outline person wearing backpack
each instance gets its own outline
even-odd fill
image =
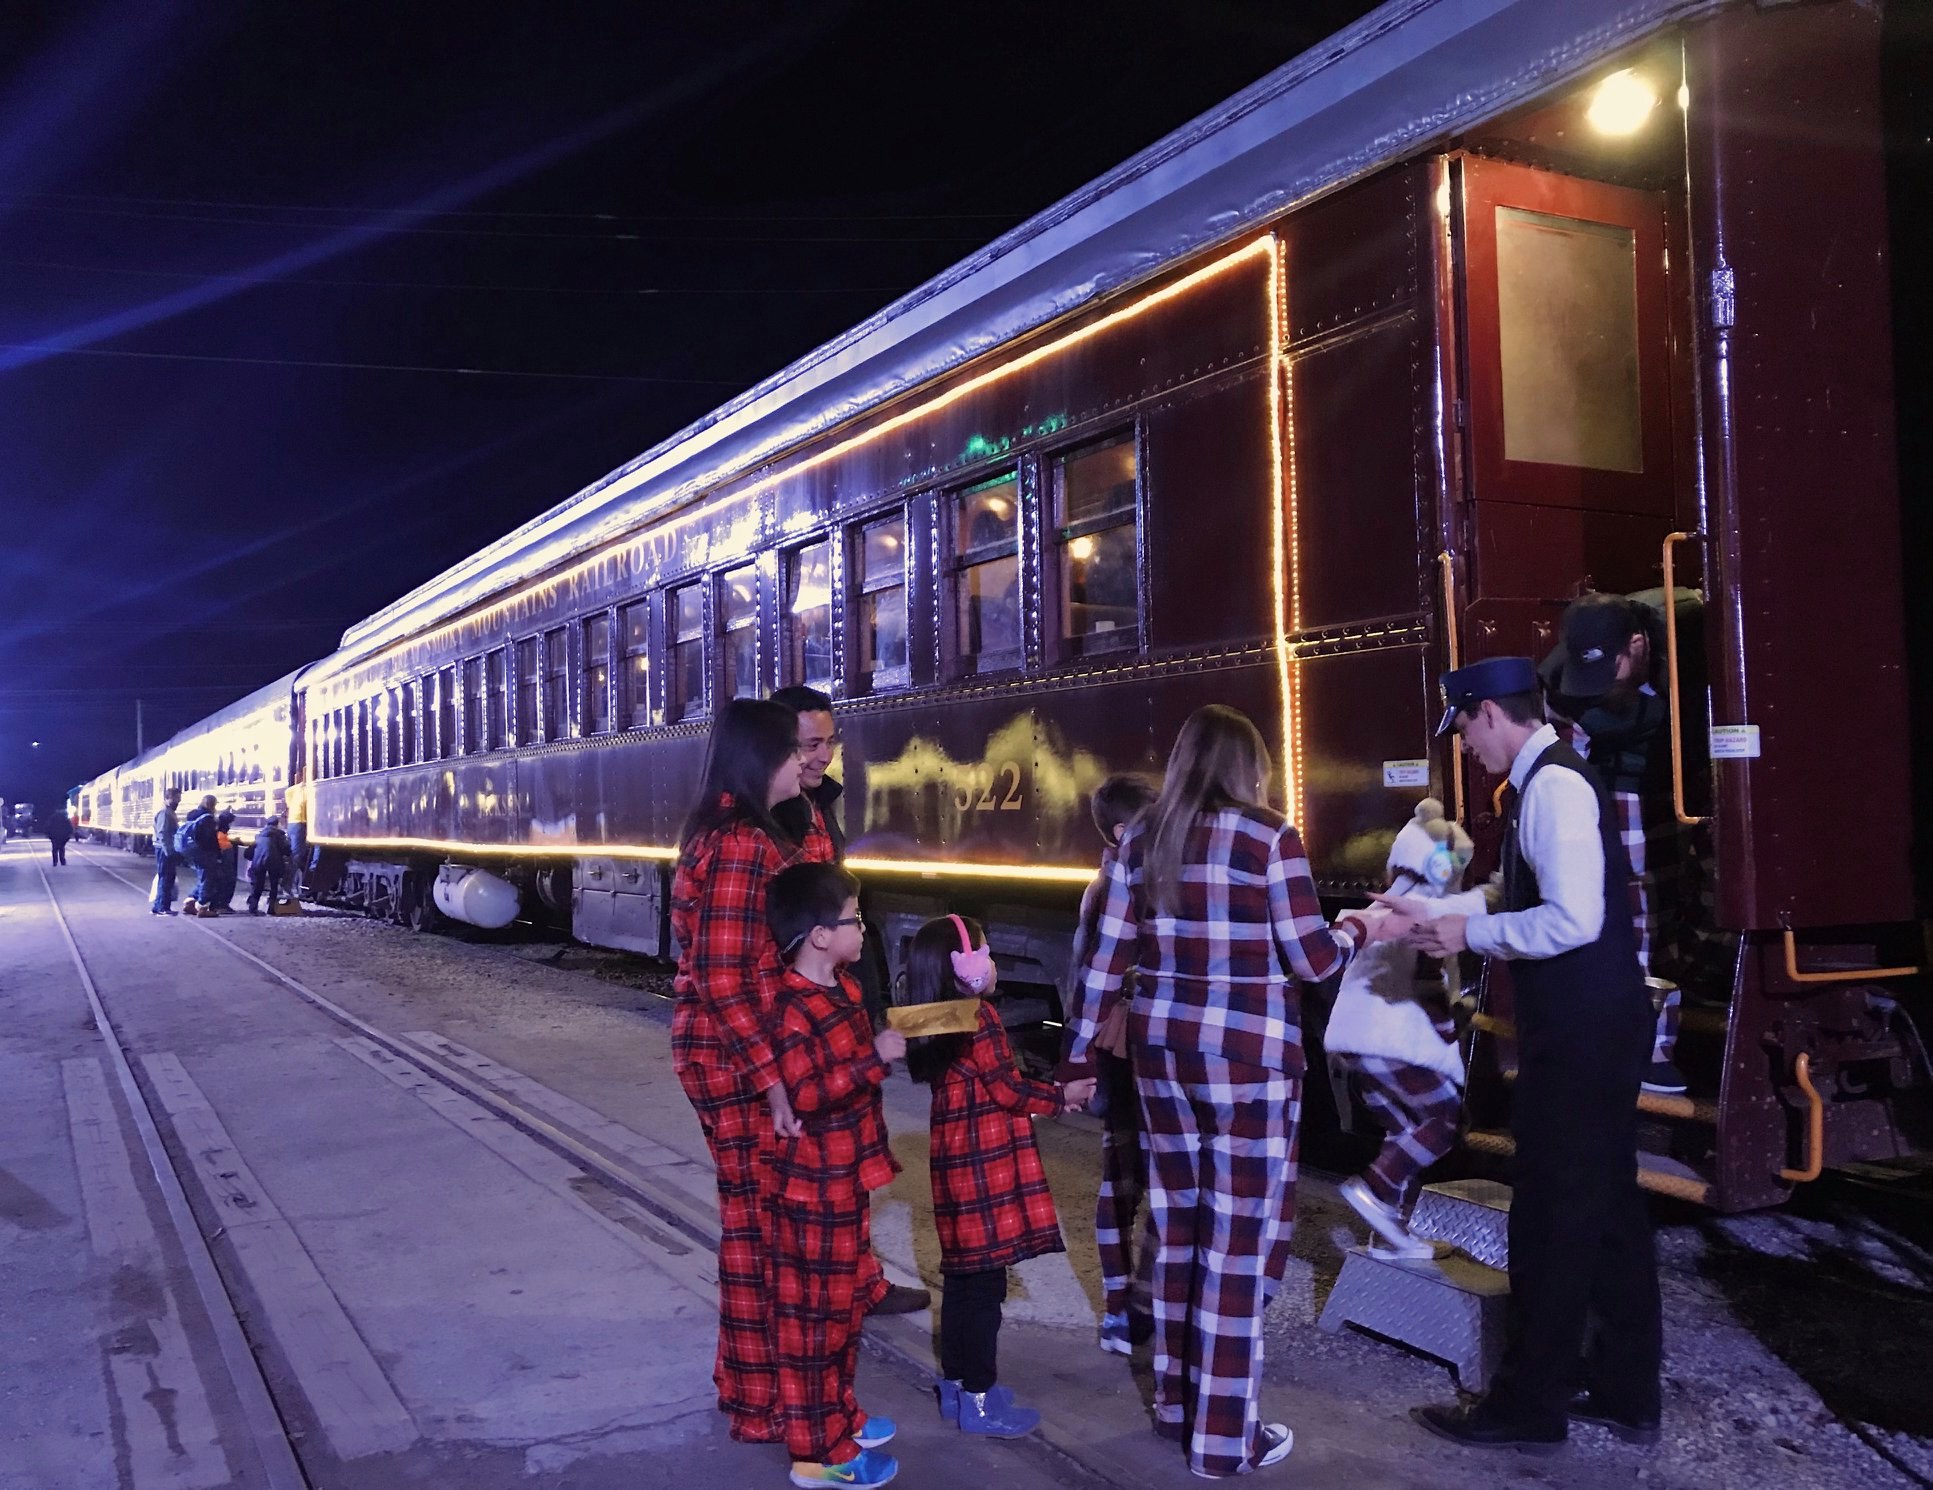
[[[291,856],[290,842],[276,815],[269,815],[256,836],[251,851],[249,868],[250,890],[247,902],[247,912],[252,915],[260,914],[259,902],[266,886],[270,911],[281,897],[283,879],[288,872]]]
[[[176,832],[174,843],[175,851],[196,873],[196,883],[190,899],[199,913],[209,906],[217,868],[217,832],[215,814],[217,799],[210,793],[182,821]]]

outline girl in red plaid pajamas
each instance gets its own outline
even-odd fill
[[[1364,1174],[1344,1182],[1340,1193],[1386,1243],[1372,1251],[1381,1256],[1418,1260],[1433,1257],[1434,1248],[1405,1229],[1404,1217],[1424,1171],[1454,1147],[1461,1113],[1464,1069],[1451,1015],[1444,965],[1397,940],[1365,948],[1344,973],[1323,1038],[1331,1065],[1375,1116],[1387,1135],[1376,1158]],[[1441,802],[1426,797],[1394,839],[1386,861],[1389,889],[1436,914],[1481,912],[1487,905],[1482,890],[1458,893],[1474,849],[1468,833],[1445,815]],[[1383,919],[1392,913],[1379,905],[1359,914],[1366,923]]]
[[[831,843],[817,819],[803,844],[791,841],[772,817],[772,805],[798,794],[797,717],[781,704],[735,699],[722,709],[711,734],[700,795],[686,824],[672,888],[671,928],[682,951],[672,1029],[673,1067],[698,1117],[715,1162],[721,1221],[719,1257],[720,1327],[714,1379],[735,1440],[780,1443],[785,1435],[769,1287],[769,1209],[774,1190],[771,1162],[775,1131],[797,1133],[799,1127],[782,1081],[772,1040],[773,1016],[757,972],[762,959],[776,953],[764,914],[769,879],[791,863],[831,861]],[[874,1263],[871,1281],[884,1288]]]
[[[997,972],[981,926],[965,917],[946,916],[925,923],[910,942],[902,1004],[923,1004],[966,998],[980,998],[975,1031],[912,1041],[908,1055],[909,1072],[931,1086],[930,1171],[944,1285],[941,1317],[939,1402],[942,1414],[970,1434],[1019,1437],[1039,1426],[1039,1412],[1019,1406],[997,1379],[997,1341],[1009,1267],[1032,1257],[1065,1250],[1029,1119],[1079,1107],[1095,1089],[1091,1078],[1060,1086],[1021,1075],[991,999],[997,988]]]
[[[1242,1473],[1284,1459],[1294,1440],[1286,1425],[1262,1422],[1257,1402],[1263,1355],[1262,1317],[1286,1269],[1292,1218],[1303,1056],[1296,979],[1318,983],[1342,968],[1370,933],[1359,918],[1331,928],[1324,919],[1297,830],[1264,805],[1271,764],[1260,734],[1244,715],[1208,705],[1185,722],[1169,761],[1161,797],[1121,838],[1073,1016],[1069,1060],[1083,1059],[1131,970],[1137,979],[1128,1032],[1145,1123],[1151,1202],[1160,1243],[1154,1270],[1156,1431],[1186,1443],[1190,1468],[1206,1478]]]

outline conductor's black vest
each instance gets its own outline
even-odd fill
[[[1637,958],[1630,902],[1630,870],[1617,815],[1600,779],[1577,752],[1559,740],[1538,756],[1509,806],[1502,860],[1504,909],[1517,912],[1543,903],[1535,872],[1523,854],[1520,841],[1521,801],[1538,772],[1548,769],[1576,771],[1596,794],[1604,864],[1604,918],[1597,940],[1549,958],[1512,960],[1510,968],[1521,1062],[1526,1065],[1556,1062],[1613,1078],[1638,1075],[1648,1055],[1653,1016]]]

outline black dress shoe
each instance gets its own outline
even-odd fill
[[[1660,1417],[1656,1414],[1631,1414],[1612,1410],[1602,1404],[1590,1392],[1583,1392],[1573,1399],[1566,1411],[1571,1420],[1600,1426],[1624,1442],[1642,1446],[1654,1446],[1661,1437]]]
[[[868,1312],[874,1314],[903,1314],[915,1312],[929,1308],[931,1303],[931,1296],[928,1290],[894,1284],[890,1284],[886,1293]]]
[[[1438,1436],[1463,1445],[1477,1447],[1513,1448],[1530,1453],[1553,1453],[1565,1443],[1567,1432],[1564,1423],[1543,1424],[1490,1409],[1486,1403],[1480,1402],[1473,1407],[1435,1405],[1414,1409],[1412,1415],[1419,1425]]]

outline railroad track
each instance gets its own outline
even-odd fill
[[[403,1086],[432,1083],[474,1103],[566,1158],[661,1225],[655,1232],[630,1220],[629,1229],[655,1244],[652,1262],[711,1306],[716,1302],[715,1254],[719,1233],[713,1197],[657,1178],[679,1167],[666,1161],[674,1152],[433,1032],[395,1033],[373,1024],[199,919],[189,919],[184,930],[203,935],[351,1032],[344,1046]],[[40,874],[89,993],[96,1023],[108,1044],[153,1166],[170,1194],[169,1213],[185,1250],[205,1261],[195,1280],[210,1317],[223,1320],[238,1358],[223,1344],[230,1373],[245,1372],[255,1406],[249,1424],[265,1467],[277,1455],[284,1477],[265,1480],[272,1490],[314,1490],[301,1469],[270,1386],[256,1363],[246,1326],[223,1282],[109,1015],[61,914],[58,898],[43,868]],[[870,1320],[861,1342],[875,1357],[921,1388],[936,1372],[930,1328],[923,1316],[883,1316]],[[1064,1485],[1115,1485],[1108,1469],[1092,1461],[1079,1435],[1056,1425],[1015,1443],[1017,1450],[1044,1461]],[[145,902],[148,888],[90,854],[73,854],[74,861],[118,882]]]

